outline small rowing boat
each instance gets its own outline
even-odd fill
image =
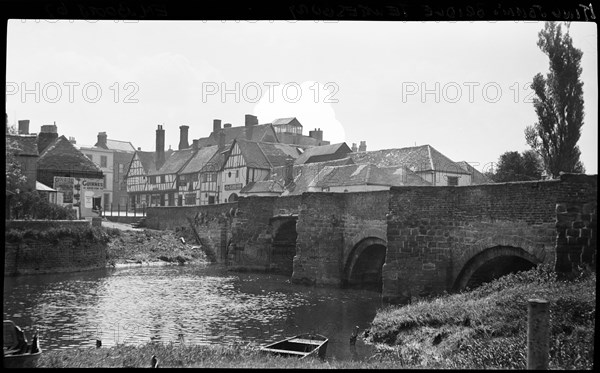
[[[27,368],[36,367],[37,361],[41,355],[42,351],[39,345],[38,332],[36,331],[30,344],[28,344],[24,332],[13,321],[7,320],[3,320],[3,368]]]
[[[301,359],[311,356],[318,356],[322,359],[325,358],[328,340],[328,338],[318,334],[302,334],[260,347],[260,350],[266,352],[286,356],[295,356]]]

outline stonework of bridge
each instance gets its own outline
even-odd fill
[[[326,285],[370,288],[381,291],[383,300],[393,303],[405,303],[416,297],[455,291],[476,285],[507,273],[530,268],[540,263],[552,264],[558,272],[568,272],[576,265],[587,264],[595,269],[597,222],[597,176],[564,174],[559,180],[494,184],[458,187],[394,187],[387,191],[347,193],[311,193],[290,197],[247,197],[226,206],[178,208],[157,208],[148,210],[148,223],[157,229],[174,228],[171,224],[182,221],[181,215],[191,216],[200,214],[202,218],[197,230],[204,239],[203,244],[212,246],[219,260],[231,267],[273,272],[291,276],[292,282],[318,286]]]

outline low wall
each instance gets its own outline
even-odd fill
[[[17,242],[5,242],[4,259],[4,275],[37,274],[45,273],[72,272],[106,267],[106,243],[95,241],[93,237],[88,238],[85,234],[84,238],[78,237],[64,237],[53,239],[42,239],[24,238]],[[54,228],[66,228],[70,227],[85,228],[90,227],[90,222],[81,220],[69,221],[47,221],[31,220],[27,221],[5,221],[5,230],[33,230],[41,232]]]

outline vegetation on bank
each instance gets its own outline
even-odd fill
[[[120,264],[130,263],[167,262],[180,264],[191,263],[203,263],[207,262],[206,255],[200,246],[191,241],[182,238],[174,232],[170,231],[161,231],[148,229],[136,230],[122,230],[115,228],[103,228],[109,238],[107,246],[107,263],[113,266]]]
[[[227,347],[219,346],[168,344],[148,344],[141,346],[121,345],[109,348],[61,350],[44,353],[39,362],[40,367],[150,367],[151,355],[157,355],[161,367],[250,368],[386,369],[411,368],[450,369],[526,369],[527,349],[527,300],[533,298],[542,298],[550,301],[550,369],[592,369],[594,361],[595,294],[596,277],[594,272],[581,272],[578,277],[569,281],[558,280],[556,274],[545,267],[541,266],[532,270],[506,276],[471,291],[424,300],[403,307],[393,306],[380,310],[363,337],[367,342],[376,343],[377,352],[362,361],[338,361],[329,358],[324,361],[317,359],[300,360],[262,354],[255,345],[235,344]]]
[[[90,225],[67,225],[42,229],[28,228],[24,229],[16,228],[10,228],[5,233],[5,242],[20,242],[26,239],[47,242],[58,243],[64,239],[71,239],[75,241],[88,241],[106,243],[111,239],[106,230],[100,227],[94,227]]]
[[[550,353],[549,368],[554,369],[593,369],[596,293],[596,273],[582,271],[572,280],[559,280],[554,272],[544,265],[529,271],[508,275],[473,290],[419,302],[403,307],[389,307],[378,312],[368,333],[368,340],[375,343],[383,343],[391,347],[402,366],[451,369],[525,369],[527,360],[527,308],[529,299],[540,298],[549,301],[550,315]]]

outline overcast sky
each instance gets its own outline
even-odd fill
[[[143,150],[154,150],[156,125],[161,124],[166,131],[166,144],[176,150],[179,142],[179,125],[190,125],[190,139],[209,136],[213,118],[243,126],[244,114],[256,114],[261,124],[283,117],[297,117],[304,127],[304,134],[317,127],[322,129],[326,140],[351,144],[366,141],[368,151],[428,144],[455,161],[469,161],[482,172],[504,152],[527,150],[523,129],[536,121],[529,84],[536,73],[548,73],[548,59],[537,47],[537,34],[544,26],[538,22],[331,22],[139,21],[56,21],[12,20],[8,23],[6,109],[11,125],[20,119],[31,119],[30,132],[39,132],[41,125],[56,123],[59,134],[74,137],[78,144],[94,145],[98,132],[106,131],[109,139],[130,141]],[[570,27],[574,45],[583,51],[582,72],[585,106],[585,122],[579,144],[587,173],[597,173],[598,102],[597,47],[597,24],[573,22]]]

